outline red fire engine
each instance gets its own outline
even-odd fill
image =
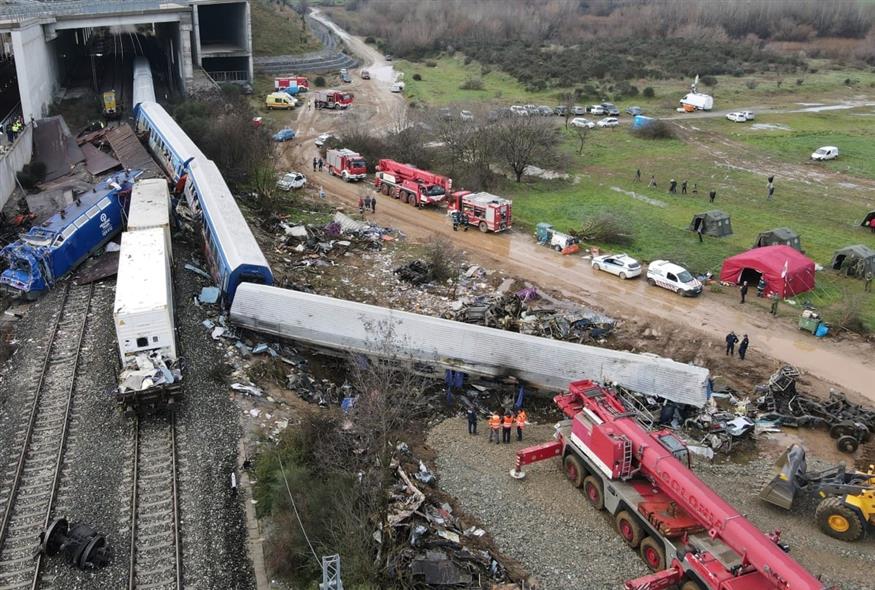
[[[483,232],[499,232],[511,228],[511,219],[512,201],[484,192],[473,193],[466,191],[459,191],[452,194],[448,206],[449,212],[459,211],[462,215],[462,222],[478,228]]]
[[[326,154],[326,158],[329,174],[342,177],[344,181],[349,182],[356,180],[361,180],[365,178],[367,173],[367,164],[363,157],[358,153],[348,149],[329,149]]]
[[[375,189],[402,201],[419,207],[443,201],[452,187],[452,180],[440,175],[418,169],[412,166],[387,159],[380,159],[377,165],[375,179]]]
[[[309,82],[307,78],[303,76],[290,76],[286,77],[275,78],[274,82],[275,90],[278,91],[282,91],[291,86],[297,86],[300,91],[309,91]]]
[[[625,583],[625,590],[663,590],[677,585],[682,590],[824,590],[824,585],[787,554],[787,547],[780,542],[780,533],[764,534],[705,484],[689,468],[689,453],[685,444],[669,430],[647,431],[613,392],[590,381],[572,382],[568,393],[555,396],[554,401],[568,419],[557,424],[556,440],[518,451],[513,476],[523,478],[522,465],[561,456],[566,476],[577,487],[582,488],[589,503],[598,510],[606,510],[613,515],[617,530],[629,546],[637,549],[645,563],[654,573]]]
[[[326,108],[329,109],[347,109],[352,103],[354,97],[352,93],[344,92],[333,90],[325,90],[323,91],[317,91],[314,95],[314,107],[318,109]]]

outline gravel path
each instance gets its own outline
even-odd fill
[[[634,552],[621,541],[607,516],[592,509],[581,494],[566,481],[555,460],[527,466],[527,478],[521,481],[510,478],[509,471],[514,466],[515,452],[523,446],[551,440],[553,431],[552,424],[529,426],[525,442],[506,445],[487,444],[488,430],[475,437],[467,435],[464,418],[451,418],[437,425],[428,435],[427,442],[438,454],[437,465],[440,487],[455,497],[464,510],[478,518],[492,535],[501,551],[521,562],[538,582],[540,590],[565,590],[573,588],[596,590],[621,588],[623,580],[647,573],[647,569]]]

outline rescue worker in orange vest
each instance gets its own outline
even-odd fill
[[[513,415],[510,411],[506,411],[504,415],[502,422],[502,437],[504,443],[511,443],[511,431],[514,421]]]
[[[517,437],[518,442],[523,440],[523,429],[527,421],[527,415],[524,409],[520,409],[516,415]]]
[[[490,429],[489,442],[491,443],[494,437],[496,444],[498,444],[501,442],[500,438],[500,434],[501,418],[498,413],[495,412],[490,415],[488,422]]]

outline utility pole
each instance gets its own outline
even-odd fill
[[[326,556],[322,556],[322,568],[323,580],[320,586],[320,590],[343,590],[341,575],[340,556],[337,554]]]

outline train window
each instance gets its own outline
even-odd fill
[[[157,336],[153,336],[152,339],[153,342],[156,343],[159,341],[159,337]]]
[[[68,239],[76,230],[76,229],[75,225],[69,225],[62,231],[61,235],[63,239],[62,241]]]
[[[87,210],[86,213],[89,219],[94,217],[98,214],[99,210],[98,206],[95,205]]]
[[[146,337],[138,337],[136,340],[137,347],[140,348],[147,347],[148,345],[148,338]]]
[[[87,224],[89,219],[88,219],[87,215],[83,215],[81,216],[75,220],[74,225],[78,228],[80,228]]]
[[[106,197],[100,201],[97,206],[102,210],[105,209],[111,205],[111,199],[108,197]]]

